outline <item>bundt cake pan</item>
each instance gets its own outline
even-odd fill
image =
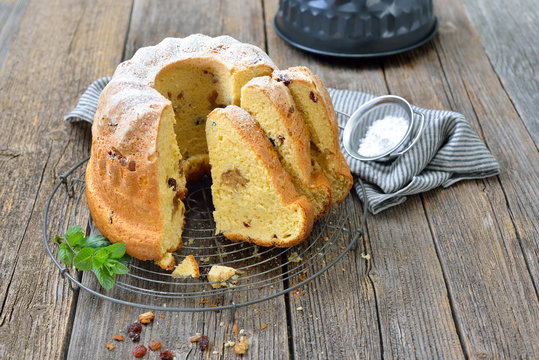
[[[279,9],[274,19],[274,27],[279,36],[291,44],[301,49],[318,54],[343,57],[369,57],[396,54],[419,46],[430,40],[437,31],[438,23],[433,11],[433,0],[279,0]]]

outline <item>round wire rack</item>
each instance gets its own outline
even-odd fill
[[[318,277],[336,263],[350,250],[356,250],[365,225],[366,207],[358,214],[351,195],[342,203],[331,207],[330,213],[315,223],[311,234],[302,244],[289,248],[268,248],[242,242],[232,242],[216,232],[212,214],[211,181],[207,176],[195,184],[189,185],[189,194],[186,200],[186,221],[183,236],[183,247],[173,254],[179,264],[186,255],[193,255],[199,264],[201,277],[197,279],[178,277],[160,268],[150,261],[143,261],[133,258],[128,265],[129,273],[116,276],[116,284],[111,290],[105,291],[91,272],[80,272],[64,266],[59,260],[54,242],[55,234],[63,235],[69,226],[77,224],[87,224],[86,233],[98,233],[91,219],[86,203],[84,177],[86,158],[62,175],[49,196],[44,212],[43,235],[46,250],[64,278],[68,279],[71,289],[77,291],[81,288],[99,297],[121,304],[149,309],[187,312],[231,309],[233,317],[237,307],[258,303],[290,292]],[[213,265],[223,265],[235,268],[237,274],[215,289],[205,276]],[[364,196],[366,189],[360,181]]]

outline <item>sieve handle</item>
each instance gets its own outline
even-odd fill
[[[335,111],[336,113],[345,117],[349,119],[350,117],[350,115],[340,111],[336,110]],[[344,130],[345,127],[340,125],[338,125],[338,127],[340,130]]]
[[[412,148],[419,139],[423,132],[425,123],[425,119],[424,114],[413,110],[413,113],[420,116],[419,128],[417,133],[415,137],[409,145],[403,150],[397,153],[391,155],[393,155],[399,156],[405,153],[411,148]],[[415,116],[414,119],[415,121]]]

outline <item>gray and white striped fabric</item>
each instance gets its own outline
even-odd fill
[[[92,123],[95,114],[97,110],[97,106],[100,94],[105,87],[110,81],[112,77],[102,77],[92,83],[82,95],[79,100],[75,108],[68,114],[64,118],[65,121],[72,122],[86,121]]]
[[[366,202],[370,212],[376,214],[390,207],[403,203],[409,195],[420,193],[440,186],[447,187],[461,180],[485,178],[499,174],[499,165],[462,114],[441,110],[428,110],[413,106],[414,110],[425,115],[425,131],[414,147],[403,155],[389,163],[359,161],[348,155],[341,143],[341,148],[353,174],[360,177],[364,180],[367,192]],[[92,123],[100,93],[109,81],[111,77],[105,77],[95,81],[83,94],[74,110],[64,117],[68,122],[86,121]],[[347,90],[328,89],[336,110],[350,114],[364,103],[372,99],[373,95]],[[361,188],[356,181],[355,188],[360,197],[365,202]],[[347,118],[339,115],[339,126],[345,126]]]

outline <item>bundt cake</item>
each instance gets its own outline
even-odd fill
[[[170,253],[180,247],[184,220],[184,206],[181,200],[186,194],[186,177],[193,179],[208,171],[208,156],[204,132],[206,115],[216,107],[228,104],[239,104],[241,87],[253,77],[270,75],[276,67],[264,52],[255,46],[241,43],[227,36],[212,38],[202,35],[192,35],[182,39],[167,38],[158,45],[139,49],[132,59],[119,65],[111,81],[101,94],[92,129],[92,150],[86,173],[86,189],[89,209],[97,227],[112,242],[124,242],[130,255],[143,260],[155,260],[161,268],[172,269],[175,262]]]
[[[206,125],[206,132],[211,169],[212,183],[211,189],[215,210],[213,214],[217,232],[222,232],[228,239],[248,241],[259,245],[285,247],[299,243],[307,237],[311,230],[314,218],[314,208],[310,201],[304,196],[297,193],[288,175],[283,168],[271,143],[264,134],[259,124],[244,110],[236,106],[228,106],[223,109],[216,109],[209,115]]]
[[[319,172],[313,173],[311,162],[310,144],[308,132],[304,121],[299,112],[295,110],[295,103],[287,87],[281,82],[275,80],[268,76],[251,79],[242,89],[241,96],[241,107],[252,115],[259,124],[274,147],[285,170],[289,174],[298,193],[306,196],[313,203],[315,220],[328,213],[331,203],[331,190],[329,182],[323,173]]]
[[[260,49],[225,36],[213,38],[198,34],[181,39],[167,38],[157,45],[139,49],[131,59],[119,65],[110,82],[102,92],[92,128],[92,149],[86,172],[86,190],[88,206],[97,227],[111,242],[125,242],[127,253],[141,260],[153,260],[164,269],[174,269],[175,261],[171,253],[181,247],[185,208],[182,201],[187,194],[186,183],[210,172],[208,149],[212,160],[213,191],[217,229],[233,240],[251,241],[261,245],[291,246],[305,239],[311,230],[316,208],[316,218],[326,213],[332,196],[334,201],[342,201],[351,187],[352,179],[338,145],[338,132],[331,100],[322,82],[305,68],[296,68],[279,72],[269,57]],[[268,83],[268,89],[246,88],[245,106],[262,120],[267,118],[264,112],[256,112],[258,102],[269,104],[267,111],[280,116],[273,121],[262,121],[279,154],[250,115],[233,105],[241,105],[242,87],[252,79],[266,77],[251,84]],[[211,111],[216,127],[207,126],[207,116]],[[281,145],[279,135],[293,139]],[[314,173],[310,165],[309,151],[314,160]],[[279,155],[290,174],[286,173],[279,161]],[[208,148],[206,131],[212,143]],[[273,95],[273,91],[287,95]]]
[[[276,81],[280,81],[289,88],[294,100],[297,109],[302,116],[310,133],[311,143],[311,152],[315,165],[315,170],[320,167],[331,183],[332,199],[334,203],[342,202],[346,197],[354,183],[349,168],[339,147],[339,136],[337,119],[330,96],[323,82],[306,67],[294,67],[287,70],[273,72],[273,77]]]

